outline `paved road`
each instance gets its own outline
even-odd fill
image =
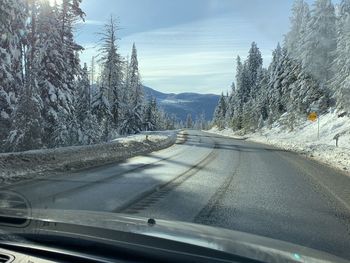
[[[350,259],[350,178],[340,172],[292,153],[276,149],[268,146],[196,131],[188,131],[186,138],[170,148],[144,156],[132,158],[125,162],[63,175],[56,175],[22,183],[9,187],[25,196],[34,208],[45,208],[80,209],[128,213],[140,216],[195,222],[228,228],[283,240],[321,250]]]

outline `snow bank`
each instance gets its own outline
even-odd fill
[[[288,150],[294,151],[337,168],[350,172],[350,117],[339,117],[334,111],[321,116],[320,121],[320,139],[317,138],[317,134],[318,126],[317,122],[312,122],[306,121],[292,132],[277,124],[270,129],[264,127],[260,132],[245,135],[247,139],[251,141],[269,144]],[[220,130],[213,128],[209,132],[232,137],[241,137],[230,129]],[[338,134],[340,135],[338,143],[340,147],[336,147],[334,137],[334,136]]]
[[[175,131],[169,131],[165,132],[154,132],[150,133],[118,138],[108,143],[85,146],[76,146],[53,149],[37,150],[14,153],[8,153],[0,154],[0,180],[5,181],[10,178],[19,177],[23,179],[25,177],[31,178],[35,175],[39,175],[51,171],[62,171],[85,168],[124,160],[131,157],[166,148],[175,143],[177,137]]]

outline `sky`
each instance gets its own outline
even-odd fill
[[[117,16],[120,28],[118,45],[120,54],[125,57],[129,56],[134,41],[137,47],[139,64],[143,84],[162,92],[173,93],[190,92],[219,94],[229,90],[235,75],[235,63],[237,55],[245,58],[252,42],[256,41],[262,53],[265,67],[271,60],[271,54],[278,42],[283,42],[283,35],[288,31],[290,11],[292,4],[292,0],[83,0],[82,8],[86,14],[86,22],[78,25],[76,30],[77,42],[82,45],[85,49],[81,56],[81,61],[91,64],[91,58],[98,54],[98,33],[103,29],[103,25],[111,15]]]

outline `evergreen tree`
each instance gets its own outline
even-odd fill
[[[75,106],[76,112],[76,116],[79,123],[83,123],[88,114],[91,112],[91,90],[87,67],[86,62],[82,70],[81,80],[80,78],[77,94],[76,107]]]
[[[336,19],[334,7],[330,0],[316,0],[316,1],[311,12],[311,17],[308,22],[305,35],[302,44],[302,59],[303,65],[314,78],[322,84],[329,80],[333,77],[333,73],[331,69],[331,65],[334,58],[334,52],[336,48]]]
[[[301,46],[303,40],[306,27],[310,18],[310,13],[308,4],[303,0],[295,0],[292,9],[292,15],[290,19],[291,28],[285,38],[285,47],[292,59],[301,59],[301,55],[302,51]]]
[[[65,84],[67,85],[67,89],[73,93],[76,89],[76,80],[81,73],[81,69],[79,57],[78,52],[83,50],[83,47],[77,44],[74,40],[74,32],[73,32],[75,24],[80,21],[84,21],[85,14],[80,7],[81,1],[83,0],[62,0],[62,3],[59,9],[55,4],[54,12],[57,13],[58,19],[58,25],[61,29],[59,30],[61,39],[61,43],[63,52],[63,55],[66,60],[67,66],[65,70]]]
[[[101,58],[100,61],[102,65],[102,72],[101,81],[103,86],[106,91],[107,98],[110,105],[110,109],[112,120],[112,124],[115,130],[119,127],[122,115],[122,104],[121,100],[122,96],[123,76],[123,62],[121,57],[118,52],[117,39],[117,32],[118,28],[117,21],[112,15],[110,19],[104,27],[104,32],[101,33],[101,39],[102,45],[100,50],[100,54]]]
[[[231,127],[233,118],[234,118],[235,108],[235,100],[236,90],[234,82],[233,82],[231,86],[231,92],[229,96],[228,95],[227,104],[227,108],[225,118],[225,122],[227,126]]]
[[[157,103],[155,98],[151,98],[147,103],[144,109],[144,122],[143,120],[144,125],[144,129],[147,131],[152,131],[156,130],[157,124],[156,122],[158,113],[157,104]]]
[[[128,125],[129,123],[131,133],[137,133],[141,131],[143,126],[143,103],[144,105],[143,88],[141,83],[140,76],[138,66],[137,53],[135,44],[133,44],[131,58],[129,68],[128,66],[129,71],[128,73],[130,86],[128,88],[130,96],[129,100],[131,109],[130,110],[131,114],[128,120]]]
[[[44,120],[44,135],[43,140],[46,145],[50,147],[64,146],[69,144],[70,131],[68,130],[67,121],[70,121],[74,112],[74,104],[73,99],[74,95],[74,91],[67,83],[67,70],[70,66],[64,56],[64,51],[62,47],[58,15],[56,10],[50,6],[49,2],[43,1],[40,6],[39,11],[37,25],[37,46],[38,53],[33,62],[39,67],[38,72],[38,84],[41,94],[41,98],[43,102],[42,113]]]
[[[28,14],[30,18],[28,25],[26,39],[26,52],[24,55],[23,60],[25,60],[25,76],[24,83],[20,92],[20,97],[15,109],[11,116],[13,121],[11,124],[11,131],[6,141],[6,149],[9,151],[19,151],[39,148],[43,145],[41,140],[42,132],[42,123],[41,112],[42,104],[37,83],[38,70],[38,66],[35,62],[36,56],[38,56],[37,37],[36,38],[37,30],[37,2],[33,0],[28,5]]]
[[[190,114],[188,114],[186,120],[186,128],[192,129],[193,127],[193,122],[192,115]]]
[[[66,110],[62,111],[59,111],[58,117],[59,121],[58,124],[55,128],[54,142],[53,147],[75,144],[78,142],[78,138],[79,126],[76,118],[74,105],[76,104],[75,100],[77,92],[78,84],[77,79],[79,79],[82,72],[78,52],[83,50],[83,47],[77,44],[74,39],[74,34],[73,32],[75,24],[79,21],[84,20],[85,13],[80,9],[81,0],[63,0],[60,6],[55,5],[54,12],[58,18],[58,30],[61,40],[61,45],[63,57],[65,58],[64,71],[59,73],[63,79],[64,83],[61,89],[65,89],[65,92],[60,94],[58,98],[62,96],[66,98],[60,101],[61,105]]]
[[[37,86],[33,82],[31,86],[26,86],[19,98],[18,105],[13,115],[12,129],[7,139],[6,144],[6,150],[11,151],[23,151],[35,149],[38,149],[42,147],[42,143],[41,139],[42,131],[41,123],[42,121],[40,109],[40,98],[36,91]]]
[[[102,139],[103,131],[103,127],[100,126],[100,123],[96,116],[93,113],[93,106],[97,113],[100,113],[99,110],[103,110],[103,107],[99,108],[99,103],[103,102],[103,99],[99,98],[95,93],[93,96],[88,74],[87,66],[88,65],[84,64],[81,77],[78,88],[76,104],[76,118],[79,125],[78,135],[80,144],[91,144],[98,143]],[[101,99],[97,102],[96,98]],[[108,112],[107,114],[104,116],[108,116]],[[107,108],[108,108],[108,106],[104,106]],[[105,125],[105,123],[101,122]],[[94,106],[93,103],[95,102]]]
[[[253,42],[251,46],[247,60],[242,64],[238,59],[237,68],[237,77],[236,81],[238,85],[235,94],[236,98],[231,100],[237,105],[234,111],[232,122],[232,127],[239,130],[243,128],[250,129],[251,123],[255,123],[255,118],[254,118],[256,109],[253,101],[256,101],[258,95],[260,91],[260,83],[262,76],[262,62],[263,64],[261,53],[255,42]]]
[[[78,93],[77,92],[78,97],[76,101],[76,118],[79,126],[78,133],[78,139],[80,144],[91,144],[96,143],[100,140],[102,135],[102,131],[96,116],[92,114],[91,88],[87,69],[87,65],[85,64],[82,70],[83,73],[79,82]]]
[[[236,70],[236,85],[234,94],[232,99],[233,107],[233,116],[231,119],[231,125],[233,129],[238,130],[242,128],[242,121],[243,103],[243,99],[244,81],[245,83],[244,76],[244,68],[240,58],[238,55],[236,62],[237,63]]]
[[[262,69],[262,64],[263,62],[261,53],[255,42],[253,42],[249,51],[248,59],[247,60],[246,67],[247,83],[244,96],[244,101],[248,101],[251,98],[255,98],[257,93],[259,89],[259,75]]]
[[[82,124],[82,129],[80,137],[81,138],[80,142],[83,144],[88,144],[86,145],[99,143],[100,141],[104,139],[103,136],[104,132],[103,127],[100,126],[97,117],[89,111],[86,116]]]
[[[260,89],[257,96],[257,107],[256,109],[259,116],[259,121],[262,116],[262,121],[266,120],[268,116],[269,104],[269,99],[268,94],[270,86],[269,85],[269,74],[267,69],[262,69],[261,74],[259,86],[260,86]],[[260,120],[259,123],[261,123]]]
[[[333,72],[336,73],[330,83],[332,90],[333,96],[336,100],[338,109],[345,110],[350,112],[350,90],[349,85],[350,81],[349,77],[350,73],[350,61],[349,57],[350,51],[350,0],[342,0],[339,6],[339,17],[337,25],[337,47],[335,53],[335,59],[333,63]]]
[[[290,53],[286,48],[281,48],[279,44],[274,51],[272,61],[267,70],[262,68],[262,62],[261,55],[255,43],[253,43],[248,57],[243,65],[238,58],[237,69],[237,75],[236,79],[237,87],[232,89],[231,94],[227,96],[222,95],[216,108],[214,114],[213,123],[221,129],[229,126],[236,130],[241,130],[244,132],[253,132],[261,128],[266,124],[270,127],[276,121],[286,126],[288,129],[293,130],[299,119],[304,118],[312,109],[316,107],[322,112],[329,107],[328,93],[305,69],[298,60],[291,58]]]
[[[225,124],[226,124],[225,118],[227,110],[227,104],[226,97],[222,94],[220,98],[217,106],[214,113],[214,125],[215,125],[220,129],[221,129],[225,128]],[[188,122],[186,123],[188,124]],[[186,126],[188,127],[188,125]]]
[[[111,122],[113,118],[112,114],[110,109],[111,109],[107,95],[107,90],[102,86],[101,86],[95,95],[92,102],[92,114],[96,116],[97,121],[102,131],[102,135],[101,139],[104,141],[108,141],[111,137],[113,132]]]
[[[25,8],[24,1],[20,0],[2,0],[0,4],[0,85],[0,149],[4,141],[7,137],[11,127],[12,118],[12,114],[16,106],[18,94],[23,91],[19,88],[23,88],[24,81],[23,76],[22,59],[23,57],[22,48],[25,36],[25,23],[27,18],[27,14]]]

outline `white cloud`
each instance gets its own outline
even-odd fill
[[[126,56],[130,54],[132,43],[136,42],[141,73],[144,84],[161,91],[172,92],[194,91],[204,93],[210,92],[218,94],[229,89],[235,74],[235,59],[238,55],[245,57],[252,41],[256,41],[264,56],[265,66],[270,61],[271,52],[276,44],[275,40],[268,37],[253,24],[232,15],[226,15],[218,18],[202,20],[190,23],[131,35],[121,40],[119,44],[122,55]],[[90,44],[82,56],[83,60],[90,60],[97,51],[96,47]]]

